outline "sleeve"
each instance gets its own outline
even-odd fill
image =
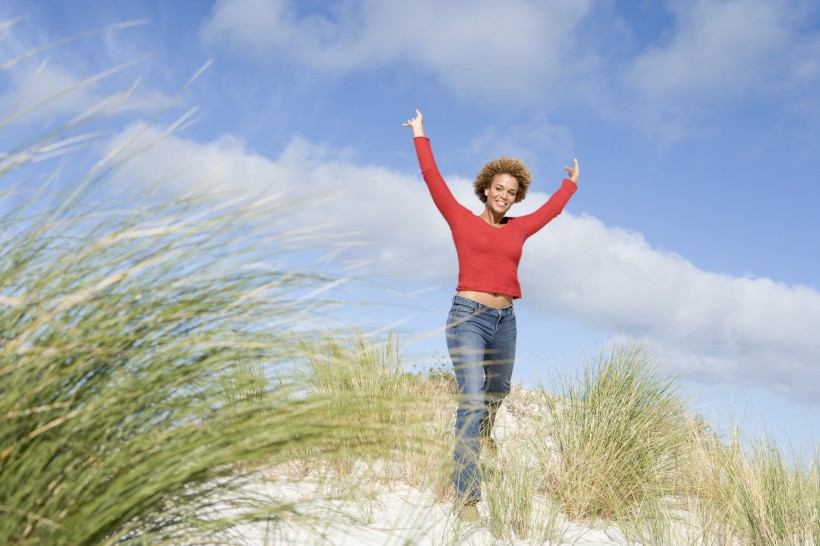
[[[448,223],[452,223],[456,216],[466,210],[454,197],[440,174],[435,161],[431,148],[429,139],[425,137],[415,137],[414,143],[422,174],[435,204],[438,209]]]
[[[577,189],[577,185],[569,179],[564,179],[561,186],[556,192],[552,194],[548,201],[533,213],[516,218],[516,222],[519,222],[527,237],[531,236],[542,228],[561,213],[568,202]]]

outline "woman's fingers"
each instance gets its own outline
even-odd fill
[[[422,123],[423,116],[419,109],[416,109],[416,115],[415,117],[410,119],[406,122],[401,125],[405,126],[412,127],[413,125]]]
[[[573,182],[577,182],[579,178],[580,172],[579,164],[577,159],[574,159],[574,167],[569,167],[565,166],[564,168],[568,173],[570,178]]]

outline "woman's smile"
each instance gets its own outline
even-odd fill
[[[495,176],[492,182],[485,191],[485,195],[487,198],[487,207],[493,216],[497,216],[496,223],[500,221],[503,216],[509,209],[515,201],[519,188],[519,184],[515,177],[505,173],[502,173]]]

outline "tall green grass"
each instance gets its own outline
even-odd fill
[[[346,421],[351,405],[332,400],[333,393],[305,395],[306,388],[294,379],[268,372],[285,369],[300,351],[286,325],[306,319],[297,295],[320,284],[320,276],[293,271],[247,270],[240,265],[247,246],[227,235],[239,224],[253,225],[260,210],[247,204],[212,211],[205,203],[179,202],[170,207],[144,205],[116,211],[97,204],[89,209],[81,194],[53,207],[7,207],[19,216],[6,216],[0,246],[0,503],[0,544],[101,544],[127,540],[180,543],[211,536],[240,517],[261,517],[290,507],[270,505],[249,510],[240,491],[261,461],[274,465],[289,460],[295,447],[327,446],[326,438],[368,437],[356,421]],[[248,361],[268,370],[248,374]],[[328,420],[327,405],[337,408],[332,422]]]
[[[545,470],[555,472],[546,492],[571,519],[600,518],[613,520],[625,517],[639,508],[658,501],[673,492],[675,467],[686,447],[685,403],[678,394],[676,381],[662,376],[646,352],[639,346],[616,346],[586,366],[578,378],[558,378],[556,388],[558,397],[544,396],[551,415],[543,439],[549,443],[540,449],[545,457]]]
[[[319,301],[305,297],[332,280],[306,267],[288,267],[290,253],[316,243],[305,232],[274,228],[289,212],[267,197],[208,196],[176,198],[155,190],[167,181],[157,180],[143,192],[123,188],[128,161],[140,153],[122,146],[98,161],[93,153],[106,145],[100,132],[80,133],[83,124],[109,123],[102,108],[83,113],[61,127],[57,122],[0,156],[0,501],[0,545],[230,542],[227,531],[242,520],[301,515],[288,503],[256,500],[247,486],[258,481],[261,466],[285,464],[320,446],[327,460],[336,456],[343,441],[378,444],[383,432],[354,419],[353,404],[332,392],[312,392],[293,371],[303,352],[292,329],[298,324],[301,340],[315,336],[311,321]],[[9,114],[0,124],[25,123],[29,111]],[[56,90],[52,101],[71,90]]]
[[[699,499],[701,503],[700,512],[704,520],[712,524],[704,527],[706,536],[717,543],[716,537],[729,537],[743,544],[782,546],[818,544],[818,533],[820,485],[816,453],[813,461],[803,456],[789,454],[767,437],[752,438],[745,442],[740,431],[736,429],[727,442],[718,443],[713,435],[702,439],[702,455],[706,455],[695,472],[700,482]]]
[[[341,471],[349,475],[357,462],[369,465],[369,479],[389,484],[398,480],[434,488],[439,496],[446,496],[444,453],[449,449],[451,430],[450,411],[454,402],[453,386],[446,375],[439,373],[427,376],[407,372],[404,367],[397,339],[392,334],[382,338],[368,338],[355,333],[348,335],[327,336],[306,347],[307,380],[315,393],[328,393],[347,401],[353,422],[381,429],[384,433],[378,450],[354,438],[349,440],[342,450],[350,455]],[[338,415],[338,407],[328,406],[329,418]]]

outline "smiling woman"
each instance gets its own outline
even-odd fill
[[[459,387],[459,403],[456,416],[456,436],[454,480],[456,491],[456,509],[463,520],[478,520],[477,503],[480,499],[480,472],[478,464],[482,444],[486,445],[485,454],[492,455],[496,450],[491,434],[497,410],[510,391],[516,344],[516,321],[512,300],[522,297],[517,272],[524,242],[559,214],[575,191],[579,175],[577,159],[572,168],[566,167],[569,177],[544,205],[532,214],[519,217],[506,217],[512,205],[524,199],[531,178],[526,166],[517,159],[501,158],[484,165],[475,182],[475,193],[485,205],[484,211],[476,216],[457,202],[438,171],[429,143],[424,133],[421,112],[416,109],[416,116],[403,124],[412,128],[417,153],[423,176],[437,207],[450,226],[458,256],[459,278],[446,326],[448,347]]]

